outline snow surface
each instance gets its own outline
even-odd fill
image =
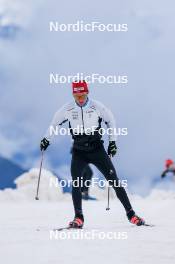
[[[1,253],[0,258],[2,264],[48,264],[52,264],[63,263],[70,264],[84,263],[86,264],[99,262],[101,264],[111,263],[134,264],[138,263],[149,264],[161,263],[164,264],[174,263],[175,259],[175,253],[174,249],[175,241],[175,213],[174,209],[175,203],[175,192],[155,189],[148,197],[144,198],[137,196],[131,196],[131,200],[134,207],[138,214],[144,217],[148,223],[153,223],[156,227],[137,227],[130,224],[126,218],[124,210],[117,199],[111,199],[111,210],[106,212],[106,202],[103,197],[106,197],[106,191],[101,189],[103,196],[98,195],[99,201],[84,201],[83,204],[85,219],[85,225],[83,231],[66,231],[62,232],[64,239],[50,237],[52,230],[66,225],[69,220],[72,220],[73,214],[73,209],[70,195],[62,193],[61,189],[57,188],[50,190],[47,185],[50,177],[55,177],[47,171],[43,171],[41,180],[40,197],[39,201],[34,200],[38,170],[33,169],[28,173],[24,174],[16,180],[18,186],[18,190],[6,190],[0,192],[0,247]],[[98,236],[93,239],[88,239],[84,236],[89,232],[95,231],[99,234],[117,233],[118,235],[125,234],[125,239],[101,239]],[[83,238],[75,239],[80,233]],[[91,192],[97,193],[97,189]]]

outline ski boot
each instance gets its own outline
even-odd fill
[[[96,198],[89,195],[88,192],[82,192],[82,199],[85,200],[91,200],[96,201],[97,199]]]
[[[84,219],[83,216],[79,217],[80,216],[75,216],[74,220],[69,223],[69,228],[75,228],[79,229],[80,228],[81,229],[82,228],[84,223]]]
[[[138,226],[145,225],[145,223],[144,219],[143,219],[136,215],[134,211],[131,209],[127,214],[128,220],[131,221],[129,222]]]

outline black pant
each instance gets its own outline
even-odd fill
[[[110,184],[114,189],[118,198],[123,205],[127,213],[128,212],[132,209],[132,208],[126,192],[124,188],[122,187],[117,187],[115,186],[119,186],[119,180],[116,173],[115,169],[112,163],[103,146],[101,146],[101,147],[92,152],[89,152],[73,149],[72,159],[71,166],[71,170],[72,180],[74,181],[76,180],[80,182],[84,168],[90,163],[94,164],[104,176],[106,180],[110,180]],[[82,211],[82,200],[81,185],[77,186],[79,187],[72,186],[72,197],[74,206],[75,214],[75,215],[79,215],[83,214]]]
[[[83,181],[83,185],[81,189],[82,192],[87,193],[89,192],[89,188],[90,184],[93,174],[93,172],[90,166],[88,164],[84,169],[82,173]],[[88,184],[85,183],[88,181]]]

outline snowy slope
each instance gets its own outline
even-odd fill
[[[69,201],[65,202],[53,203],[38,201],[28,202],[15,204],[11,203],[0,204],[1,217],[0,220],[0,236],[1,258],[1,263],[8,264],[21,264],[25,262],[25,264],[55,264],[59,263],[72,264],[83,263],[88,264],[97,262],[101,264],[112,263],[132,264],[137,263],[148,264],[172,264],[175,260],[174,243],[175,245],[175,231],[174,227],[175,217],[174,209],[175,199],[170,198],[165,200],[141,199],[132,201],[138,213],[146,218],[148,222],[153,222],[156,226],[152,228],[140,227],[136,227],[129,224],[119,203],[113,200],[111,206],[111,211],[105,211],[106,204],[104,201],[92,202],[84,202],[84,211],[86,219],[84,231],[77,231],[82,233],[85,238],[79,239],[50,239],[50,230],[58,227],[65,226],[68,221],[72,219],[73,213],[72,203]],[[120,234],[125,234],[126,239],[100,239],[101,234],[107,234],[110,232]],[[85,235],[94,230],[99,235],[94,239],[86,239]],[[62,237],[68,236],[68,233],[64,233]],[[36,231],[39,227],[40,231]]]
[[[106,190],[99,191],[95,188],[92,192],[98,196],[99,201],[95,202],[84,201],[83,204],[85,219],[85,226],[83,230],[77,231],[65,231],[60,234],[53,232],[53,228],[58,228],[66,225],[73,216],[73,208],[70,194],[63,194],[61,188],[57,187],[48,188],[50,178],[55,179],[54,175],[47,171],[43,170],[41,181],[40,196],[40,201],[34,201],[38,171],[36,168],[22,175],[16,180],[17,190],[8,189],[0,192],[0,235],[1,263],[6,264],[32,264],[55,264],[59,263],[72,264],[83,263],[87,264],[97,262],[106,264],[110,260],[111,263],[115,262],[125,264],[133,264],[137,263],[148,264],[172,264],[175,260],[174,243],[175,245],[175,227],[174,229],[175,215],[174,209],[175,201],[175,192],[172,190],[167,191],[159,189],[154,189],[148,197],[144,198],[137,196],[130,195],[133,206],[137,213],[145,218],[147,222],[155,224],[155,227],[137,227],[130,224],[126,218],[124,210],[117,199],[111,199],[111,210],[106,212]]]

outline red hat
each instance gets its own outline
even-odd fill
[[[165,165],[167,168],[173,164],[173,161],[171,159],[167,159],[169,160],[166,160]]]
[[[82,82],[81,80],[77,82],[72,82],[72,84],[73,94],[80,93],[88,93],[89,92],[87,83],[83,80]]]

